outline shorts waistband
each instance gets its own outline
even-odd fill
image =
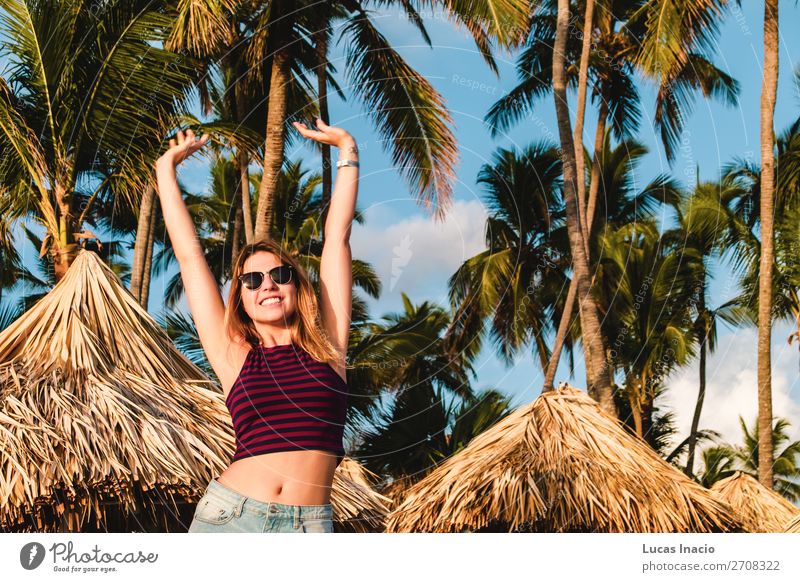
[[[239,506],[239,511],[245,507],[249,510],[265,516],[269,515],[274,516],[293,517],[299,519],[319,519],[332,518],[332,507],[331,503],[318,505],[295,505],[269,501],[261,501],[244,495],[221,483],[214,476],[207,487],[207,493],[233,504]]]

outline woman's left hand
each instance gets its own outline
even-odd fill
[[[316,118],[316,124],[319,130],[310,129],[303,123],[294,121],[293,124],[298,131],[305,137],[321,143],[331,145],[341,149],[343,147],[349,144],[354,144],[355,140],[347,131],[341,128],[328,125],[321,120],[321,118]]]

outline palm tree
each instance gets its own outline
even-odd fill
[[[0,193],[14,195],[15,203],[28,210],[46,230],[42,250],[51,252],[56,278],[63,276],[77,250],[77,241],[95,235],[83,229],[85,218],[98,197],[124,196],[132,201],[142,194],[144,180],[139,170],[141,161],[165,132],[163,113],[185,98],[191,85],[193,67],[190,61],[158,47],[171,20],[160,8],[149,1],[117,2],[104,5],[103,10],[93,10],[94,3],[83,0],[4,0],[0,42],[10,61],[8,72],[0,81],[0,148],[4,153],[0,166]],[[77,191],[89,184],[91,192],[84,201]]]
[[[414,306],[406,294],[402,293],[404,312],[384,316],[384,322],[370,325],[366,335],[384,344],[389,350],[384,362],[391,371],[385,378],[384,397],[388,397],[388,404],[375,409],[368,422],[361,423],[359,441],[355,453],[369,469],[392,479],[419,479],[438,463],[462,448],[475,436],[490,427],[511,410],[508,398],[491,389],[477,395],[471,390],[466,374],[470,369],[468,361],[450,358],[447,338],[441,335],[450,325],[450,315],[442,309],[427,302]]]
[[[501,358],[509,365],[521,348],[531,344],[533,354],[544,371],[550,356],[550,351],[546,340],[564,308],[560,299],[569,280],[566,274],[568,251],[563,224],[563,204],[561,196],[561,162],[558,151],[552,143],[544,141],[530,145],[520,152],[500,149],[494,154],[492,163],[483,166],[477,180],[487,188],[485,203],[490,213],[486,225],[486,250],[466,260],[449,279],[450,302],[455,315],[447,334],[457,349],[474,357],[480,350],[485,332],[483,322],[491,317],[490,333]]]
[[[449,200],[457,153],[449,114],[440,95],[427,80],[411,68],[389,44],[375,26],[366,8],[368,1],[343,0],[325,5],[330,22],[341,21],[340,33],[347,46],[347,75],[349,83],[375,122],[393,158],[419,198],[429,207],[433,202],[440,217]],[[249,69],[262,76],[267,96],[263,171],[255,229],[255,238],[269,234],[273,214],[270,210],[287,140],[286,123],[317,114],[318,107],[308,91],[312,86],[307,74],[314,70],[330,80],[332,70],[320,65],[320,54],[310,43],[325,26],[316,3],[273,0],[269,2],[244,2],[244,9],[249,11],[246,23],[249,39],[246,53]],[[491,3],[457,2],[432,3],[446,11],[473,36],[482,54],[494,71],[498,70],[491,54],[492,42],[509,47],[518,42],[526,24],[528,3],[523,0],[505,0]],[[204,3],[208,9],[197,11],[193,3],[183,3],[172,39],[174,46],[194,46],[203,51],[227,38],[224,16],[232,0]],[[396,2],[397,6],[416,14],[408,2]],[[196,28],[203,29],[201,35],[192,34]],[[308,99],[297,99],[298,93],[304,93]],[[380,8],[387,2],[375,2]]]
[[[576,178],[575,146],[572,134],[566,91],[565,51],[569,10],[569,0],[559,0],[555,42],[553,52],[553,89],[563,161],[564,195],[567,225],[573,269],[573,276],[576,281],[587,366],[588,391],[599,401],[601,406],[607,413],[616,415],[610,376],[605,359],[605,347],[600,331],[600,320],[595,298],[591,295],[587,246],[581,222],[576,190]]]
[[[629,403],[637,436],[646,438],[652,426],[652,407],[658,388],[675,368],[686,363],[693,355],[693,330],[689,306],[698,272],[699,257],[687,248],[682,255],[672,251],[660,235],[655,221],[646,219],[616,228],[608,226],[602,238],[604,246],[597,279],[598,292],[603,299],[601,306],[605,331],[609,340],[610,363],[623,375],[623,389]]]
[[[765,0],[764,21],[764,57],[761,102],[760,131],[762,176],[760,197],[761,251],[759,270],[758,351],[759,454],[762,461],[759,465],[758,478],[762,485],[773,488],[773,441],[770,429],[773,420],[771,378],[772,282],[772,272],[774,256],[774,232],[773,217],[775,188],[774,173],[775,164],[774,141],[774,114],[777,95],[778,67],[778,0]]]
[[[745,317],[738,299],[730,300],[714,309],[707,306],[708,286],[712,275],[708,262],[715,257],[720,258],[724,252],[737,244],[738,234],[743,227],[735,214],[725,202],[741,194],[741,186],[731,179],[724,179],[719,183],[698,183],[688,196],[682,196],[679,204],[674,205],[677,215],[678,226],[665,235],[675,253],[681,253],[687,248],[691,249],[693,256],[699,257],[698,274],[691,300],[692,310],[696,315],[693,323],[695,339],[699,346],[699,389],[687,443],[687,459],[684,471],[690,477],[693,473],[694,459],[699,431],[699,422],[705,397],[706,385],[706,363],[707,353],[713,353],[716,347],[717,323],[720,320],[732,326],[740,325]]]
[[[706,487],[738,470],[756,478],[760,475],[760,431],[758,425],[758,418],[750,429],[740,415],[739,420],[744,442],[738,445],[721,444],[711,448],[711,452],[704,451],[704,457],[709,456],[711,463],[707,461],[705,471],[699,479]],[[789,442],[790,438],[787,432],[790,425],[788,419],[776,418],[770,431],[773,450],[783,449],[774,456],[774,467],[775,481],[772,489],[794,503],[800,500],[800,484],[797,480],[800,476],[800,441]]]
[[[669,15],[674,39],[683,39],[686,53],[670,57],[674,71],[669,75],[656,75],[659,85],[656,103],[656,118],[668,156],[672,158],[683,121],[691,102],[689,98],[692,90],[699,89],[705,94],[722,97],[729,103],[735,103],[738,87],[737,82],[715,67],[700,47],[708,46],[706,35],[714,32],[714,20],[707,15],[711,2],[696,2],[686,14],[693,16],[682,20],[679,3],[642,1],[611,5],[600,2],[591,25],[592,3],[587,3],[582,34],[569,34],[567,41],[567,61],[574,64],[580,55],[581,67],[567,66],[569,84],[578,83],[578,110],[576,116],[576,185],[583,231],[590,232],[601,181],[598,176],[607,123],[611,122],[618,139],[631,135],[636,128],[640,117],[639,98],[634,73],[642,67],[641,37],[663,25],[663,20],[652,16],[658,14]],[[541,3],[541,8],[533,17],[527,44],[518,61],[521,83],[492,106],[486,118],[494,133],[529,115],[535,101],[546,94],[552,85],[552,51],[555,29],[555,1]],[[597,100],[599,109],[587,207],[582,209],[585,176],[579,156],[582,146],[577,129],[583,123],[581,95],[591,78],[593,99]],[[551,389],[561,350],[569,326],[577,281],[574,277],[567,296],[567,308],[560,323],[550,365],[545,378],[545,390]],[[594,32],[586,73],[587,60],[586,49],[591,27]],[[582,35],[583,46],[578,45]]]

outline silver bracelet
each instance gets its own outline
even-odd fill
[[[337,168],[344,167],[354,167],[358,168],[360,163],[356,160],[344,159],[346,160],[337,160],[336,165]]]

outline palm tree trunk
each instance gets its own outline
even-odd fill
[[[762,85],[760,125],[761,155],[761,182],[760,205],[761,244],[759,280],[758,335],[758,425],[759,438],[758,453],[759,457],[758,470],[760,483],[772,491],[773,485],[773,466],[771,370],[772,276],[773,251],[774,173],[774,141],[773,128],[778,76],[778,0],[765,0],[764,23],[764,71]]]
[[[593,155],[593,160],[590,178],[590,187],[588,199],[586,216],[587,224],[586,229],[587,235],[590,240],[593,220],[596,209],[597,198],[601,180],[601,160],[604,154],[605,135],[608,112],[608,105],[606,100],[602,100],[600,107],[598,121],[595,135],[595,139]],[[587,250],[587,256],[591,256]]]
[[[565,69],[565,53],[567,29],[569,17],[569,0],[558,0],[558,13],[556,39],[553,54],[553,88],[563,160],[564,186],[568,232],[573,263],[573,274],[576,279],[587,372],[590,379],[588,390],[606,412],[616,416],[608,370],[605,360],[605,351],[601,334],[597,306],[590,292],[589,270],[576,199],[576,188],[575,151],[566,96]]]
[[[706,366],[707,340],[709,332],[709,322],[705,302],[706,280],[705,271],[703,269],[699,283],[700,295],[698,302],[698,309],[701,319],[702,325],[700,345],[699,372],[699,390],[688,439],[688,446],[687,463],[684,472],[687,476],[693,476],[693,470],[698,428],[706,391]]]
[[[249,175],[249,169],[250,159],[248,154],[241,147],[237,149],[235,164],[238,169],[240,182],[241,210],[241,216],[243,220],[244,237],[247,244],[251,244],[253,240],[254,236],[251,205]],[[244,123],[245,113],[247,109],[247,99],[245,93],[244,81],[240,79],[235,85],[236,97],[236,117],[240,123]],[[233,252],[232,256],[235,261],[237,253]],[[237,220],[240,215],[237,212]]]
[[[570,282],[567,296],[557,332],[553,351],[545,372],[545,378],[542,392],[547,392],[554,389],[554,379],[565,340],[571,323],[577,289],[577,279],[573,276]]]
[[[317,73],[319,108],[319,115],[323,122],[329,123],[329,115],[327,95],[327,64],[328,42],[327,15],[323,13],[318,30],[315,34],[317,63]],[[321,147],[322,163],[322,200],[321,231],[324,237],[324,227],[331,199],[332,185],[331,150],[329,145],[323,143]]]
[[[243,224],[244,220],[241,200],[240,199],[242,192],[241,188],[238,188],[232,202],[232,206],[234,206],[233,229],[231,247],[231,261],[235,260],[240,250],[243,231]]]
[[[271,71],[263,172],[260,188],[254,236],[256,241],[270,236],[272,228],[273,199],[277,186],[278,179],[284,158],[285,122],[287,110],[288,84],[290,80],[290,52],[285,46],[276,51],[273,60]],[[276,46],[281,46],[281,42],[276,40]]]
[[[146,311],[148,306],[150,282],[151,283],[152,263],[157,217],[157,206],[153,204],[148,227],[147,244],[145,251],[145,262],[143,272],[140,296],[140,304]]]
[[[137,224],[137,229],[134,249],[130,287],[130,292],[137,301],[141,301],[142,280],[143,282],[147,245],[152,212],[155,205],[155,186],[150,180],[143,193],[140,204],[140,209]]]
[[[238,152],[237,159],[240,176],[241,200],[241,207],[245,241],[248,245],[252,244],[254,237],[249,180],[249,158],[245,152]]]
[[[583,144],[583,134],[588,76],[588,67],[591,43],[594,4],[593,0],[587,0],[585,9],[583,31],[581,59],[580,61],[576,118],[573,140],[575,144],[575,151],[577,182],[577,195],[579,212],[587,256],[589,256],[589,242],[587,225],[586,184]]]
[[[607,104],[604,100],[601,104],[595,138],[595,142],[590,182],[590,188],[586,214],[586,229],[587,237],[591,236],[591,232],[600,180],[600,160],[603,154],[605,129],[608,112]],[[542,392],[554,390],[554,379],[566,337],[572,317],[577,288],[577,280],[574,276],[570,283],[567,297],[558,328],[553,351],[546,370]],[[587,238],[587,261],[590,258]]]

